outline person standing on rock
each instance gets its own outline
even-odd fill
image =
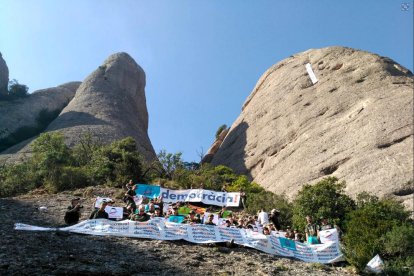
[[[70,225],[78,223],[81,215],[81,213],[80,209],[84,207],[80,205],[80,198],[73,198],[71,201],[71,205],[67,207],[67,210],[64,217],[64,220],[66,224]]]

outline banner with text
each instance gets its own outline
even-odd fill
[[[177,190],[162,188],[156,185],[138,184],[136,190],[136,194],[150,198],[155,198],[161,196],[164,202],[172,203],[179,202],[201,202],[205,204],[221,206],[238,207],[240,203],[240,192],[221,192],[209,190],[201,189],[195,189]]]
[[[212,205],[234,207],[238,207],[240,202],[240,192],[221,192],[209,190],[199,189],[176,190],[161,188],[161,192],[160,196],[162,197],[163,201],[172,203],[179,202],[201,202],[205,204]]]
[[[221,227],[199,224],[181,224],[166,222],[162,217],[145,222],[129,221],[113,221],[102,219],[89,220],[83,221],[75,225],[63,228],[47,228],[18,223],[15,224],[15,230],[40,231],[64,231],[84,234],[118,236],[154,239],[161,240],[177,240],[181,239],[195,243],[209,243],[224,242],[232,240],[237,244],[257,249],[267,253],[276,255],[296,258],[306,262],[332,263],[344,260],[340,250],[338,240],[334,241],[329,241],[323,244],[310,245],[303,243],[297,242],[273,235],[268,236],[246,229]],[[332,238],[336,229],[321,231],[319,235],[324,236],[328,235]]]

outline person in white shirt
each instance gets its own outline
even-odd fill
[[[258,220],[259,224],[264,225],[269,223],[269,220],[268,213],[265,212],[264,209],[261,209],[260,213],[258,215]]]

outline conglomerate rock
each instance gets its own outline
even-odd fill
[[[346,191],[352,195],[365,191],[381,196],[390,195],[397,196],[412,206],[413,189],[411,184],[413,177],[413,76],[411,72],[390,59],[366,52],[344,47],[330,47],[321,49],[312,49],[292,56],[274,65],[264,73],[243,105],[242,112],[233,124],[228,134],[212,160],[213,165],[223,164],[233,168],[236,172],[245,173],[265,188],[276,193],[285,193],[292,198],[304,184],[316,182],[326,176],[335,176],[347,183]],[[318,80],[317,84],[312,84],[305,67],[309,62]]]

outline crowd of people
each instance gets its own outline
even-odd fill
[[[244,212],[234,212],[223,207],[217,212],[214,211],[212,206],[206,209],[202,208],[200,209],[188,207],[188,203],[182,202],[177,202],[166,206],[161,197],[153,199],[146,198],[138,206],[135,201],[136,191],[135,193],[136,186],[130,181],[126,186],[126,191],[123,200],[125,204],[123,208],[123,219],[128,219],[134,221],[144,222],[154,218],[161,217],[168,221],[177,222],[176,218],[180,218],[178,222],[186,224],[200,224],[247,229],[267,235],[284,233],[284,237],[299,242],[305,242],[309,244],[316,244],[320,243],[319,231],[336,228],[340,236],[341,232],[337,225],[330,225],[327,218],[320,218],[320,224],[315,223],[312,216],[305,217],[307,223],[305,229],[301,229],[302,231],[288,227],[282,229],[280,221],[280,211],[276,209],[272,209],[269,214],[263,209],[256,215],[249,215]],[[65,214],[65,222],[69,225],[78,223],[81,216],[81,210],[83,207],[80,203],[80,198],[73,198]],[[88,219],[116,219],[110,218],[105,210],[107,206],[112,206],[115,202],[111,200],[103,200],[97,208],[94,202],[93,210]],[[184,208],[189,211],[184,214],[179,212]]]

